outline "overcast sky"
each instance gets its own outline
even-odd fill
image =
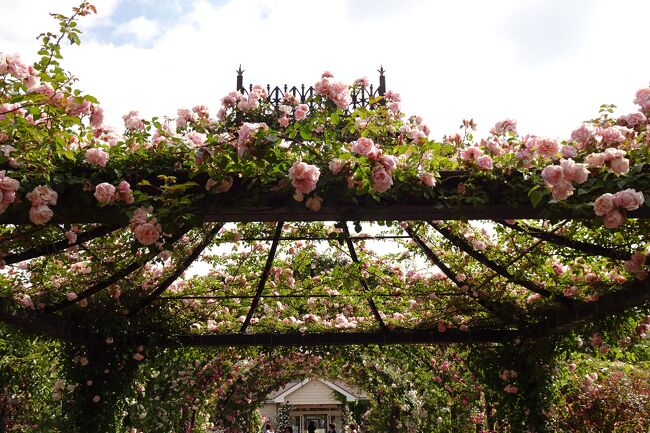
[[[64,49],[64,66],[79,78],[81,89],[101,99],[109,122],[121,128],[121,115],[135,108],[145,116],[175,116],[176,109],[205,103],[215,115],[222,96],[235,88],[235,70],[241,62],[246,83],[313,84],[324,70],[331,70],[339,80],[350,81],[366,75],[376,84],[378,66],[385,66],[388,89],[401,93],[405,113],[422,115],[431,128],[433,139],[457,131],[462,119],[474,117],[483,133],[505,116],[517,119],[520,132],[566,138],[581,121],[596,116],[600,103],[615,103],[622,115],[636,110],[632,103],[636,89],[647,86],[650,79],[650,53],[647,28],[650,6],[649,0],[444,0],[204,0],[198,1],[162,0],[95,0],[98,16],[82,20],[83,46]],[[34,61],[38,45],[34,36],[56,25],[47,12],[69,12],[76,1],[62,0],[0,0],[0,52],[20,52],[25,60]]]

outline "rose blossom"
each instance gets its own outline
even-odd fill
[[[486,170],[492,170],[493,166],[493,162],[491,157],[487,155],[481,155],[476,161],[477,166],[481,169]]]
[[[85,158],[88,163],[94,164],[103,167],[105,167],[109,156],[107,152],[102,149],[96,148],[91,148],[86,151]]]
[[[641,88],[643,89],[639,89],[636,93],[636,97],[633,102],[641,106],[643,110],[649,110],[650,108],[650,88]]]
[[[116,188],[112,185],[108,183],[104,182],[97,185],[96,186],[94,195],[98,202],[106,204],[111,203],[115,200],[115,196]]]
[[[577,151],[574,146],[568,145],[563,145],[560,151],[561,155],[565,158],[576,158],[577,156]]]
[[[605,193],[596,199],[594,203],[594,211],[597,216],[603,216],[612,211],[616,207],[615,202],[614,195],[609,193]]]
[[[483,153],[483,152],[479,147],[475,146],[470,146],[461,152],[461,159],[464,161],[473,161],[478,159]]]
[[[38,206],[43,204],[50,205],[56,205],[58,197],[58,194],[47,186],[45,185],[40,185],[36,187],[30,192],[26,194],[26,198],[31,202],[32,206]]]
[[[320,175],[320,171],[318,167],[301,162],[296,162],[289,170],[289,174],[292,184],[298,193],[308,194],[315,189]]]
[[[633,127],[640,123],[645,123],[647,120],[646,116],[643,113],[639,112],[634,112],[636,113],[631,113],[624,117],[625,120],[629,126]]]
[[[132,204],[134,201],[133,191],[131,190],[130,185],[127,181],[122,180],[117,187],[117,191],[121,200],[128,204]]]
[[[144,120],[140,118],[139,111],[130,111],[129,113],[123,116],[124,123],[127,130],[133,131],[140,130],[144,129]]]
[[[556,140],[552,138],[542,137],[538,137],[536,141],[537,145],[537,152],[542,155],[548,157],[553,157],[558,153],[559,149],[559,144]]]
[[[605,163],[606,157],[604,153],[592,153],[588,155],[587,155],[585,159],[585,163],[591,168],[597,168],[602,167]]]
[[[570,181],[563,179],[553,186],[552,191],[552,196],[556,201],[560,201],[564,200],[573,194],[574,188]]]
[[[356,141],[352,147],[352,152],[356,153],[361,156],[366,156],[376,150],[374,143],[370,138],[365,137],[361,137]]]
[[[51,220],[53,216],[53,212],[48,206],[43,204],[43,205],[34,206],[30,208],[29,214],[29,218],[32,223],[39,225],[45,224]]]
[[[589,173],[587,169],[585,164],[580,163],[576,163],[571,159],[562,159],[560,163],[563,173],[565,179],[573,183],[582,184],[587,180]]]
[[[571,139],[575,141],[579,146],[579,148],[584,148],[589,142],[593,137],[596,134],[597,130],[593,125],[583,123],[578,129],[574,130],[571,134]]]
[[[423,172],[418,175],[418,176],[422,183],[427,186],[431,187],[435,186],[436,182],[434,175],[428,172]]]
[[[309,111],[309,106],[306,104],[300,104],[295,108],[294,112],[294,116],[297,121],[303,120],[306,118],[307,114]]]
[[[377,192],[382,193],[388,190],[393,184],[393,180],[391,176],[382,168],[373,169],[372,176],[372,185],[373,189]]]
[[[384,167],[384,168],[388,173],[392,173],[395,169],[397,166],[397,160],[394,156],[390,155],[383,155],[378,158],[379,163]]]
[[[624,174],[629,172],[629,160],[626,158],[614,158],[609,161],[609,166],[613,173],[618,174]]]
[[[159,239],[160,235],[160,230],[159,225],[150,223],[145,223],[137,226],[134,230],[134,234],[136,238],[141,244],[146,245],[150,245],[155,243]]]
[[[626,138],[625,134],[633,131],[621,126],[615,125],[602,130],[600,134],[602,137],[604,142],[610,145],[625,142]]]
[[[629,211],[635,210],[639,208],[644,202],[644,197],[642,192],[638,192],[633,189],[628,189],[621,191],[617,192],[614,196],[614,201],[617,207],[621,207]]]
[[[329,167],[330,171],[335,175],[338,175],[346,165],[346,161],[339,159],[334,159],[329,163]]]
[[[615,209],[610,212],[606,214],[603,220],[603,223],[606,228],[616,228],[620,227],[623,223],[625,219],[624,215],[620,211]]]
[[[552,186],[558,184],[563,178],[563,170],[561,166],[555,165],[551,165],[545,167],[542,171],[542,177],[546,183]]]
[[[313,211],[319,211],[321,207],[323,200],[322,198],[318,196],[314,196],[307,199],[305,203],[306,207]]]

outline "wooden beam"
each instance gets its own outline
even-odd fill
[[[179,335],[172,336],[156,344],[163,347],[193,346],[198,347],[223,346],[316,346],[339,345],[380,344],[434,344],[507,342],[523,335],[522,331],[503,329],[471,329],[465,332],[455,329],[450,329],[443,333],[433,330],[388,330],[384,332],[327,332],[310,334],[292,333],[283,334],[277,333],[242,334],[238,333],[225,334]]]
[[[284,222],[279,220],[277,223],[271,248],[267,257],[267,260],[259,281],[255,296],[252,301],[251,305],[244,322],[240,329],[240,333],[245,333],[258,305],[269,274],[275,257]]]
[[[360,275],[359,277],[359,281],[364,290],[364,291],[368,293],[367,300],[371,310],[375,319],[379,325],[382,332],[387,330],[386,326],[373,299],[371,295],[370,296],[371,291],[365,278]],[[349,229],[346,221],[341,221],[340,223],[342,226],[345,238],[346,243],[348,247],[350,256],[355,264],[359,264],[360,263],[354,247],[353,241],[351,239]]]

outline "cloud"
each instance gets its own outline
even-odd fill
[[[631,103],[636,89],[649,83],[650,59],[645,53],[645,18],[650,12],[650,2],[642,0],[621,0],[617,2],[597,2],[582,14],[578,7],[567,6],[563,16],[558,0],[525,6],[515,0],[434,2],[410,0],[400,9],[395,2],[358,0],[246,0],[214,1],[197,0],[179,10],[171,0],[167,9],[176,11],[171,21],[129,5],[132,14],[125,18],[123,3],[118,5],[108,17],[99,17],[112,34],[119,27],[139,42],[123,44],[125,35],[111,39],[93,37],[97,22],[88,31],[90,38],[79,47],[64,50],[64,65],[80,78],[80,87],[102,100],[109,121],[120,127],[122,114],[137,108],[145,116],[175,115],[177,109],[205,103],[215,114],[221,97],[235,88],[237,65],[243,64],[245,82],[278,85],[313,84],[327,68],[345,82],[366,75],[376,84],[379,64],[385,67],[388,88],[402,93],[404,112],[422,115],[431,128],[433,138],[456,132],[463,117],[475,117],[483,134],[504,117],[517,118],[522,132],[565,137],[584,119],[594,116],[600,103],[611,102],[621,105],[625,111],[635,110]],[[28,14],[27,5],[4,11],[8,23],[24,22],[24,29],[18,24],[0,38],[1,50],[21,45],[25,35],[38,34],[49,21],[44,7]],[[558,22],[559,34],[573,38],[565,44],[550,33]],[[37,26],[26,18],[42,14]],[[100,15],[107,9],[99,4]]]
[[[123,24],[118,25],[115,30],[116,35],[134,36],[138,43],[145,43],[149,42],[160,33],[160,25],[155,21],[149,19],[143,16],[139,16]]]

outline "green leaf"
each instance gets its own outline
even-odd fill
[[[340,116],[336,113],[332,113],[330,117],[330,120],[333,125],[337,125],[340,121]]]
[[[535,187],[529,191],[529,195],[532,205],[536,208],[542,200],[546,194],[546,192],[540,189],[538,189],[538,185],[537,187]]]
[[[311,140],[312,136],[312,132],[309,126],[310,125],[304,125],[300,130],[300,135],[303,139],[307,140]]]

